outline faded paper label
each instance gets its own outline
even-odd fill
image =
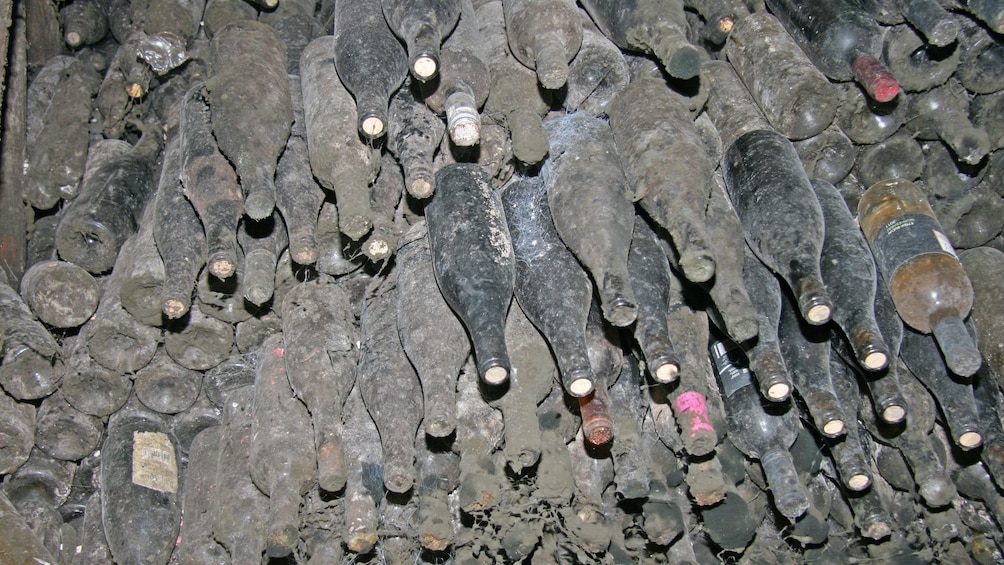
[[[166,434],[159,432],[149,432],[133,431],[132,482],[137,485],[166,493],[176,493],[178,486],[178,472],[174,446]]]

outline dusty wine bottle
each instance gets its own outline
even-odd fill
[[[161,347],[148,365],[136,373],[134,380],[134,394],[141,403],[149,409],[161,414],[175,414],[183,411],[192,406],[198,397],[202,384],[202,374],[197,371],[181,366],[168,355],[165,349]]]
[[[370,188],[370,200],[373,222],[373,229],[362,244],[361,249],[365,257],[372,263],[387,262],[398,248],[400,237],[409,225],[404,219],[404,212],[408,207],[407,203],[402,201],[402,197],[406,193],[404,177],[400,164],[391,153],[381,153],[381,161],[380,172]]]
[[[548,152],[548,138],[540,122],[550,109],[550,104],[537,84],[535,75],[510,55],[505,29],[502,2],[486,2],[477,11],[476,16],[490,69],[492,82],[484,113],[496,117],[508,126],[512,142],[513,155],[521,162],[530,165],[541,162]]]
[[[274,179],[277,161],[289,136],[293,120],[292,101],[286,74],[285,48],[273,27],[259,22],[241,21],[229,25],[216,33],[211,44],[212,75],[206,81],[213,133],[221,150],[233,163],[240,180],[244,198],[245,214],[256,220],[264,219],[272,213],[275,203],[275,188]],[[255,119],[246,119],[249,108],[254,108]]]
[[[301,84],[307,135],[308,153],[311,170],[322,187],[336,194],[339,230],[353,240],[358,240],[372,229],[372,212],[370,208],[369,185],[376,178],[380,161],[376,150],[360,140],[356,122],[357,112],[351,96],[339,79],[334,64],[336,40],[331,36],[322,36],[308,44],[301,57]]]
[[[316,262],[319,254],[316,233],[319,212],[324,198],[323,192],[311,174],[307,143],[307,137],[300,81],[299,75],[288,75],[293,104],[294,120],[289,138],[277,164],[275,181],[276,185],[276,206],[288,231],[289,251],[292,259],[299,265],[311,265]],[[295,59],[299,65],[300,56]]]
[[[906,101],[896,98],[884,103],[877,102],[870,98],[856,84],[843,84],[841,91],[841,101],[835,119],[836,125],[854,142],[860,144],[873,144],[883,141],[898,131],[905,119],[907,106]]]
[[[618,328],[629,325],[636,319],[637,309],[627,270],[628,251],[635,217],[631,203],[626,199],[630,185],[621,163],[616,157],[616,147],[610,127],[603,120],[579,112],[549,120],[544,124],[550,140],[550,156],[541,171],[548,193],[548,203],[559,236],[591,274],[599,293],[605,318]],[[598,207],[606,211],[602,218],[593,217],[583,206]]]
[[[886,25],[899,23],[907,21],[924,35],[928,43],[937,46],[946,46],[955,41],[959,30],[959,24],[955,16],[946,10],[938,0],[855,0],[855,3],[881,23]]]
[[[491,509],[500,502],[504,486],[504,475],[497,472],[496,460],[493,453],[502,437],[503,425],[501,413],[486,402],[480,391],[477,371],[473,362],[468,362],[462,371],[457,385],[457,434],[455,443],[461,455],[460,468],[460,487],[456,490],[460,508],[466,512],[476,512]],[[540,462],[545,457],[546,433],[541,425],[540,444]],[[552,390],[563,394],[557,386]]]
[[[933,333],[951,370],[961,376],[971,376],[982,363],[981,356],[966,331],[962,320],[970,311],[973,299],[972,285],[925,197],[916,185],[903,179],[888,179],[872,185],[862,196],[858,206],[859,222],[875,256],[877,265],[887,282],[898,312],[906,324],[920,332]]]
[[[114,413],[126,403],[131,394],[132,382],[128,375],[107,369],[91,359],[86,341],[79,338],[72,340],[64,340],[64,353],[67,357],[66,372],[59,384],[59,394],[73,407],[87,414],[104,418]],[[5,384],[7,391],[11,389]]]
[[[211,369],[226,360],[234,345],[234,330],[231,323],[207,314],[208,309],[200,304],[189,310],[188,315],[170,326],[164,337],[164,344],[168,354],[179,364],[187,368],[198,371]]]
[[[838,100],[835,86],[814,66],[777,19],[768,12],[757,12],[739,20],[732,29],[725,44],[724,52],[772,126],[791,140],[808,138],[820,133],[831,123],[836,113]]]
[[[974,16],[985,23],[993,31],[997,33],[1004,33],[1004,8],[998,0],[946,0],[942,2],[946,7],[960,9]]]
[[[0,469],[6,474],[13,472],[27,461],[31,450],[35,443],[39,443],[38,447],[51,456],[58,458],[69,453],[50,448],[59,442],[50,442],[49,423],[60,419],[56,414],[63,405],[72,410],[59,395],[50,395],[39,408],[39,413],[37,417],[33,406],[27,403],[20,403],[5,393],[0,398],[0,406],[4,411],[5,416],[0,428],[9,441],[0,451]],[[81,437],[90,435],[93,442],[92,449],[100,441],[101,427],[100,421],[86,421],[86,415]],[[57,424],[56,428],[68,430],[72,436],[75,427],[72,423],[63,428]],[[46,423],[42,426],[37,425],[42,421]],[[76,443],[71,439],[70,444]]]
[[[206,37],[211,39],[217,32],[233,22],[245,20],[249,21],[257,19],[258,13],[257,9],[245,0],[207,0],[202,19]]]
[[[439,114],[445,114],[448,134],[456,147],[472,147],[480,142],[481,117],[479,111],[487,99],[491,80],[487,64],[483,58],[481,41],[473,6],[468,1],[462,1],[463,13],[457,27],[442,48],[438,81],[426,88],[426,84],[420,83],[416,85],[423,94],[426,105]]]
[[[874,261],[867,244],[843,198],[834,186],[824,181],[812,180],[812,186],[823,213],[825,230],[820,262],[823,279],[834,305],[833,320],[852,343],[859,363],[867,370],[875,371],[886,367],[890,358],[890,352],[877,325],[874,309],[877,276]]]
[[[454,431],[456,426],[456,385],[458,376],[470,353],[470,343],[464,328],[439,291],[433,269],[426,224],[418,221],[403,237],[397,255],[398,286],[397,321],[401,342],[421,381],[425,407],[424,424],[425,432],[434,437],[447,437]]]
[[[60,9],[60,14],[63,24],[63,34],[64,40],[69,47],[76,48],[97,43],[102,40],[109,31],[108,20],[106,11],[110,2],[99,0],[85,0],[64,5]]]
[[[100,486],[104,529],[112,555],[117,562],[138,562],[167,563],[180,530],[181,504],[179,497],[180,478],[175,441],[162,417],[146,409],[135,398],[109,419],[107,436],[102,446]]]
[[[967,18],[959,18],[961,26],[958,38],[960,55],[960,62],[956,77],[971,92],[985,94],[999,91],[1004,85],[1004,75],[998,63],[1004,53],[1004,48],[996,36],[977,23]],[[998,29],[1004,20],[1004,11],[998,6],[994,9],[997,13]],[[987,0],[986,4],[999,4],[998,0]],[[977,2],[969,1],[970,6]]]
[[[835,392],[829,365],[830,348],[828,327],[809,326],[796,313],[794,304],[782,294],[781,312],[778,329],[780,349],[791,375],[795,390],[805,403],[811,419],[815,424],[822,435],[829,438],[836,438],[845,435],[848,416],[840,404]]]
[[[636,218],[628,259],[628,266],[632,287],[638,302],[638,314],[634,330],[635,337],[641,349],[648,372],[658,383],[671,383],[679,377],[680,363],[674,350],[667,324],[667,315],[670,302],[670,291],[673,278],[670,273],[670,264],[655,234],[642,218]]]
[[[886,179],[896,178],[911,181],[917,180],[923,173],[925,157],[922,149],[919,143],[912,135],[905,131],[901,131],[877,143],[865,146],[859,153],[852,171],[860,182],[866,187]]]
[[[503,383],[507,378],[511,367],[506,350],[504,336],[505,319],[515,283],[515,261],[504,209],[500,198],[490,186],[486,173],[476,164],[457,163],[441,168],[436,174],[436,193],[426,209],[430,246],[435,274],[441,293],[467,329],[474,348],[479,374],[486,383],[496,385]]]
[[[585,11],[579,8],[579,17],[582,23],[583,31],[582,44],[576,56],[570,61],[563,105],[569,111],[583,110],[597,116],[605,114],[608,103],[630,81],[630,70],[626,60],[620,49],[597,29]]]
[[[511,52],[520,62],[536,71],[539,82],[546,89],[557,90],[566,84],[568,76],[568,64],[579,50],[582,40],[582,28],[578,23],[575,4],[567,0],[506,0],[501,3],[504,9],[506,32]]]
[[[903,323],[896,310],[884,279],[879,274],[877,278],[874,307],[877,325],[889,349],[889,362],[884,369],[876,371],[865,371],[860,375],[870,397],[875,414],[888,424],[902,423],[909,407],[899,384],[899,364],[894,361],[898,356],[903,333]],[[848,341],[835,336],[831,341],[831,346],[846,362],[851,363],[857,360],[857,355]]]
[[[94,275],[110,270],[122,245],[136,230],[144,209],[156,189],[153,166],[161,147],[162,135],[158,128],[148,124],[141,138],[129,152],[110,159],[100,166],[81,189],[80,194],[62,211],[57,233],[57,248],[61,257],[86,269]]]
[[[960,67],[961,51],[953,42],[950,46],[938,47],[927,43],[921,35],[909,25],[903,24],[889,28],[885,42],[883,57],[891,72],[895,74],[902,90],[906,92],[920,92],[942,85]]]
[[[846,177],[852,169],[859,150],[845,133],[836,125],[832,125],[817,135],[794,143],[795,148],[806,172],[810,179],[818,179],[833,184],[838,183]]]
[[[1001,279],[998,275],[1004,267],[1004,252],[988,247],[980,247],[960,252],[959,257],[974,290],[974,303],[970,319],[976,330],[978,346],[986,362],[985,366],[999,383],[1004,383],[1004,330],[1001,325],[1004,321],[1004,317],[1000,313],[1004,291]]]
[[[3,361],[0,365],[0,382],[7,393],[19,400],[44,398],[54,391],[61,380],[63,369],[59,346],[50,332],[32,314],[28,307],[13,288],[3,283],[0,287],[0,332],[7,337],[2,343]]]
[[[726,425],[723,404],[715,384],[713,370],[707,355],[707,346],[710,334],[710,326],[707,314],[703,309],[697,309],[686,300],[683,281],[676,279],[671,287],[668,327],[670,331],[669,335],[679,357],[681,365],[685,369],[680,376],[680,384],[669,390],[664,391],[673,411],[673,415],[680,430],[679,434],[685,451],[691,458],[704,458],[712,454],[720,441]]]
[[[747,250],[741,223],[729,198],[721,174],[716,172],[713,178],[712,190],[705,215],[705,224],[712,241],[721,242],[716,251],[716,266],[714,278],[709,287],[705,286],[716,310],[722,319],[723,330],[738,343],[749,341],[758,334],[758,315],[752,304],[743,279],[744,256]]]
[[[461,12],[461,2],[457,0],[438,1],[426,0],[420,2],[397,0],[381,0],[383,13],[392,31],[406,43],[410,74],[419,81],[428,81],[435,78],[440,69],[440,43],[448,37],[456,25]]]
[[[251,415],[255,389],[250,385],[232,389],[225,397],[221,444],[218,451],[215,478],[217,489],[216,504],[210,507],[213,537],[229,551],[232,561],[254,563],[261,560],[266,546],[265,533],[266,527],[265,518],[268,514],[269,500],[251,479],[249,457],[251,438]]]
[[[747,246],[743,245],[744,261],[742,276],[751,303],[757,314],[758,334],[757,341],[744,349],[749,361],[749,367],[757,381],[762,395],[767,399],[773,401],[784,401],[789,397],[793,387],[792,381],[780,350],[778,331],[781,307],[781,291],[779,281],[759,260]]]
[[[362,554],[372,550],[378,539],[377,533],[378,507],[384,494],[379,433],[363,403],[358,388],[353,388],[345,404],[345,427],[344,432],[346,461],[347,467],[344,528],[341,536],[349,551]]]
[[[204,430],[192,441],[185,473],[181,504],[184,517],[179,534],[180,539],[176,551],[179,565],[219,564],[226,562],[226,551],[213,538],[212,532],[211,509],[216,503],[217,488],[215,482],[217,470],[217,455],[222,446],[223,426],[214,426]]]
[[[610,443],[614,436],[614,426],[611,411],[611,405],[605,378],[594,377],[594,388],[588,395],[578,398],[578,403],[581,420],[581,430],[584,441],[595,447],[603,447]]]
[[[402,346],[397,325],[398,277],[393,270],[369,298],[362,312],[361,325],[361,354],[358,368],[356,385],[379,433],[383,456],[383,482],[388,490],[395,493],[406,493],[415,483],[415,437],[424,413],[421,383]]]
[[[630,183],[629,199],[638,201],[651,218],[668,231],[679,256],[678,263],[687,278],[694,282],[706,282],[714,276],[715,258],[704,221],[704,213],[710,196],[714,167],[705,150],[683,97],[669,88],[661,78],[640,78],[633,81],[617,94],[608,106],[609,123],[617,149],[623,160],[623,169]],[[689,154],[689,159],[673,159],[670,155]]]
[[[857,416],[860,409],[860,397],[856,375],[843,359],[836,355],[830,355],[829,364],[834,390],[841,405],[848,417],[845,422],[848,431],[839,440],[827,442],[835,467],[843,485],[852,492],[859,492],[868,488],[872,482],[871,462],[862,442]]]
[[[772,130],[755,130],[741,136],[726,150],[722,166],[727,189],[744,228],[747,243],[763,263],[779,274],[796,295],[799,312],[809,324],[820,325],[830,321],[833,306],[821,277],[819,260],[824,237],[822,210],[791,141]]]
[[[959,382],[952,378],[931,336],[907,329],[904,333],[900,354],[910,373],[926,387],[941,408],[953,442],[962,450],[971,450],[977,448],[982,443],[983,427],[976,409],[972,384]],[[970,337],[963,324],[963,331],[966,338]]]
[[[334,15],[333,54],[335,67],[343,85],[355,97],[359,132],[367,139],[373,140],[383,136],[386,132],[389,99],[395,90],[401,85],[408,73],[408,57],[404,48],[393,34],[382,12],[366,0],[346,0],[336,4]]]
[[[698,76],[700,69],[700,52],[688,42],[686,35],[687,25],[681,0],[631,0],[627,2],[608,0],[586,0],[581,3],[602,32],[621,48],[655,54],[671,77],[686,80]]]
[[[734,445],[748,456],[759,460],[767,479],[775,506],[783,515],[792,520],[804,514],[809,506],[808,495],[794,465],[789,449],[794,442],[800,428],[796,410],[790,402],[774,403],[765,403],[754,387],[749,369],[736,364],[726,344],[719,341],[711,345],[711,357],[726,408],[726,416],[730,438]]]
[[[807,4],[789,0],[767,0],[766,4],[799,44],[816,66],[831,79],[839,81],[855,80],[864,88],[871,98],[881,102],[889,101],[900,91],[896,79],[877,58],[881,54],[883,30],[868,14],[844,0]]]
[[[416,438],[416,465],[418,470],[415,494],[418,498],[418,513],[416,517],[418,538],[425,549],[432,551],[444,551],[454,542],[454,533],[452,527],[452,511],[449,505],[449,496],[459,484],[459,455],[450,451],[433,451],[426,445],[425,434],[420,432]]]
[[[282,321],[287,375],[294,392],[303,401],[310,413],[318,468],[318,484],[322,489],[332,492],[340,490],[345,484],[346,468],[341,420],[339,416],[354,382],[358,355],[358,331],[351,313],[348,295],[325,276],[317,280],[298,284],[285,295],[282,304]]]
[[[516,266],[514,292],[522,310],[540,331],[548,342],[557,361],[563,385],[570,395],[581,398],[593,391],[593,374],[589,362],[584,333],[593,291],[591,282],[579,263],[564,244],[555,229],[547,199],[547,192],[540,176],[514,179],[502,192],[502,202],[511,238]]]
[[[30,419],[25,416],[24,409],[25,404],[18,404],[12,401],[9,396],[3,400],[9,410],[9,418],[4,424],[5,431],[14,439],[5,450],[4,463],[17,459],[18,454],[17,436],[22,432],[17,429],[27,423],[34,423],[35,446],[51,457],[65,461],[77,461],[86,457],[99,447],[104,433],[103,423],[99,417],[82,412],[74,407],[60,394],[49,394],[38,408],[38,414]],[[24,451],[25,460],[28,452]]]
[[[557,370],[554,359],[544,338],[528,319],[516,302],[511,305],[507,316],[505,333],[507,346],[514,369],[510,377],[509,390],[493,403],[502,413],[505,422],[503,452],[509,468],[516,472],[521,472],[535,465],[539,459],[541,449],[539,421],[535,412],[537,406],[551,393]]]
[[[188,91],[182,103],[180,123],[181,133],[179,137],[183,146],[182,169],[179,176],[185,193],[203,223],[207,245],[207,260],[209,272],[219,279],[229,278],[237,268],[237,244],[236,237],[238,221],[243,214],[243,199],[235,171],[220,151],[211,130],[209,106],[203,98],[202,85],[197,83]],[[173,309],[167,314],[175,313],[179,316],[184,314]]]
[[[389,109],[388,138],[388,149],[396,156],[404,171],[405,183],[409,194],[416,198],[429,198],[435,189],[434,182],[433,156],[443,137],[445,126],[442,120],[424,104],[418,101],[412,91],[413,85],[409,82],[397,91],[391,99]]]
[[[951,78],[945,84],[921,93],[914,94],[909,97],[904,128],[918,139],[932,140],[940,138],[953,150],[958,160],[970,165],[978,164],[990,151],[990,141],[986,130],[974,127],[969,120],[969,94],[960,81]]]
[[[39,101],[29,107],[27,120],[36,115],[40,123],[30,130],[26,144],[24,188],[25,200],[37,209],[50,209],[63,197],[72,197],[78,194],[88,152],[86,116],[90,115],[90,102],[98,90],[100,79],[93,70],[77,59],[58,57],[51,64],[53,78],[58,77],[50,93],[42,87],[28,89],[31,96]]]
[[[288,248],[288,236],[284,219],[274,211],[269,216],[259,221],[253,221],[247,218],[242,220],[237,234],[238,242],[241,246],[244,258],[244,277],[243,290],[244,298],[256,306],[261,306],[273,297],[275,290],[276,270],[279,257]]]
[[[294,397],[286,375],[285,345],[281,335],[276,334],[266,339],[261,346],[254,388],[254,400],[252,408],[249,458],[250,472],[253,481],[269,498],[269,508],[266,519],[266,551],[270,557],[284,557],[293,551],[299,538],[299,509],[302,496],[317,482],[317,465],[316,454],[310,432],[310,417],[304,404]]]
[[[180,130],[168,143],[164,154],[157,194],[152,205],[153,209],[152,236],[163,264],[164,278],[157,301],[158,311],[155,319],[159,323],[161,311],[169,319],[176,319],[184,315],[191,307],[192,297],[199,273],[205,265],[209,257],[206,230],[190,200],[187,199],[182,180],[185,156]]]
[[[46,260],[31,265],[25,272],[20,281],[20,295],[33,314],[41,321],[55,328],[71,328],[78,327],[87,321],[97,308],[100,291],[97,283],[93,276],[80,266],[65,261],[55,260]]]
[[[911,473],[920,495],[929,506],[938,507],[948,504],[956,495],[956,489],[947,474],[941,459],[934,451],[929,437],[937,415],[937,407],[934,400],[921,383],[911,376],[902,361],[898,361],[899,365],[898,372],[904,376],[901,380],[901,387],[909,406],[905,423],[892,425],[875,420],[867,411],[858,412],[862,421],[875,439],[884,444],[891,446],[897,457],[905,458],[909,465],[906,477]],[[881,472],[883,459],[881,450],[876,457]],[[886,477],[891,481],[895,477]]]

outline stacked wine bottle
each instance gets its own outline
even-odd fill
[[[1004,563],[1004,234],[1004,0],[167,0],[68,0],[57,5],[29,0],[13,17],[0,146],[0,248],[7,284],[0,285],[3,356],[0,365],[0,545],[13,563],[196,565],[222,563]]]

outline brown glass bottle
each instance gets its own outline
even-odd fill
[[[906,324],[921,332],[934,334],[952,371],[961,376],[971,376],[981,364],[980,354],[966,332],[962,319],[968,315],[973,303],[973,292],[971,283],[922,191],[911,182],[901,179],[887,179],[874,184],[862,195],[858,206],[859,222],[876,258],[876,263],[886,279],[898,312]]]

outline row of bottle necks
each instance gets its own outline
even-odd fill
[[[939,342],[914,330],[903,331],[895,337],[895,323],[888,323],[897,318],[896,293],[892,288],[878,285],[878,279],[871,278],[874,294],[883,298],[873,300],[874,311],[870,316],[876,325],[881,325],[880,338],[902,341],[898,348],[877,341],[857,349],[852,331],[842,337],[837,326],[826,326],[830,318],[837,319],[838,312],[861,312],[861,299],[870,293],[852,287],[852,292],[838,292],[852,277],[831,279],[839,282],[821,286],[833,299],[821,295],[804,301],[794,293],[795,288],[820,293],[820,285],[787,282],[770,271],[751,249],[745,253],[742,278],[757,314],[769,320],[758,327],[759,342],[713,348],[718,387],[705,378],[702,383],[700,360],[708,343],[708,315],[717,320],[721,314],[690,304],[681,296],[688,284],[671,271],[663,248],[658,243],[646,251],[641,246],[647,237],[638,217],[630,247],[641,256],[637,258],[661,264],[661,276],[667,277],[668,284],[652,285],[668,291],[675,287],[681,295],[660,302],[667,333],[674,332],[677,350],[669,358],[678,357],[676,372],[660,373],[650,354],[652,341],[637,332],[641,324],[626,331],[633,335],[651,379],[665,384],[675,413],[681,452],[693,457],[705,456],[714,451],[723,434],[745,455],[761,462],[778,512],[797,522],[811,507],[804,488],[796,477],[795,464],[788,455],[799,427],[797,409],[804,408],[803,417],[824,439],[833,456],[833,463],[844,487],[854,492],[866,492],[875,479],[868,454],[868,442],[860,440],[857,419],[872,421],[870,429],[881,441],[910,452],[927,454],[910,462],[910,469],[928,478],[941,476],[935,470],[946,461],[917,445],[917,433],[924,436],[936,420],[938,407],[949,439],[960,450],[979,454],[988,469],[1000,469],[999,442],[1002,436],[998,411],[1000,393],[992,367],[983,367],[978,352],[974,367],[964,356],[953,372],[972,377],[971,383],[960,383],[951,374],[939,348],[946,353],[971,338],[965,326],[962,336],[950,332],[939,337],[943,339]],[[377,357],[369,362],[376,368],[370,369],[394,380],[394,384],[378,382],[373,374],[369,392],[361,392],[378,430],[396,429],[403,421],[413,434],[424,420],[427,427],[433,422],[429,410],[434,404],[428,395],[423,412],[415,404],[416,397],[430,394],[435,383],[423,380],[424,368],[431,368],[438,360],[429,360],[429,354],[438,355],[428,334],[423,334],[417,348],[407,350],[410,335],[400,332],[402,318],[407,319],[408,314],[423,317],[426,332],[430,324],[443,328],[450,315],[448,308],[445,317],[429,317],[422,309],[438,294],[440,300],[449,300],[449,285],[442,282],[465,268],[488,269],[475,255],[498,258],[498,241],[461,234],[459,241],[437,239],[430,234],[439,228],[437,211],[426,216],[426,222],[418,222],[400,249],[396,267],[381,285],[376,297],[370,297],[362,312],[362,349]],[[949,244],[946,243],[922,194],[914,186],[901,180],[882,182],[862,197],[861,210],[868,210],[870,201],[885,205],[877,208],[889,215],[882,227],[886,240],[872,236],[872,242],[899,241],[899,245],[886,252],[896,258],[897,267],[889,276],[887,264],[880,261],[878,272],[895,281],[901,266],[917,262],[939,266],[939,273],[954,271],[944,265],[970,266],[968,275],[963,270],[962,289],[947,289],[962,295],[978,293],[996,284],[1003,254],[988,247],[962,253],[961,262]],[[546,278],[538,271],[537,276],[514,282],[512,289],[502,294],[502,313],[509,309],[511,316],[517,306],[509,304],[514,291],[521,310],[525,310],[550,345],[543,355],[553,355],[565,389],[578,397],[584,438],[597,444],[629,445],[630,433],[616,423],[641,416],[632,412],[631,404],[602,398],[607,391],[606,381],[611,381],[609,389],[626,386],[633,394],[642,394],[642,382],[637,375],[617,377],[619,362],[614,371],[604,370],[592,360],[604,355],[589,355],[589,348],[585,351],[594,378],[589,379],[592,391],[576,391],[563,373],[574,350],[541,319],[557,312],[566,326],[573,317],[573,310],[554,310],[553,298],[557,295],[534,285],[570,280],[564,269],[577,263],[548,261]],[[532,206],[536,202],[540,211],[550,208],[541,205],[544,194],[532,181],[521,195],[521,182],[504,189],[498,203],[503,219],[512,218],[513,223],[494,226],[509,233],[507,252],[513,261],[525,261],[529,269],[535,267],[532,255],[523,255],[529,249],[534,250],[533,244],[550,239],[560,253],[560,237],[546,216],[534,215]],[[871,261],[864,233],[838,230],[841,225],[855,227],[848,210],[837,192],[830,190],[828,200],[820,190],[827,185],[808,185],[808,202],[837,203],[844,211],[845,223],[832,221],[827,224],[831,244],[839,244],[840,255],[827,255],[827,239],[824,236],[818,264],[852,263],[853,255],[846,249],[855,234],[862,244],[857,247],[858,256]],[[458,166],[441,169],[437,205],[448,207],[450,200],[466,193],[485,195],[486,186],[478,168]],[[395,492],[412,488],[413,456],[398,446],[391,448],[389,439],[383,439],[383,465],[398,465],[399,475],[384,475],[385,487]],[[472,307],[471,297],[451,297],[460,322],[468,324],[467,332],[471,336],[477,369],[474,369],[486,381],[493,368],[504,366],[505,378],[522,364],[483,366],[481,356],[485,349],[478,346],[487,334],[473,330],[464,315]],[[66,374],[60,384],[60,398],[71,403],[61,408],[72,411],[72,405],[87,406],[87,395],[95,393],[93,373],[86,375],[87,382]],[[762,396],[766,371],[751,375],[743,370],[741,355],[735,360],[729,359],[729,350],[743,350],[751,366],[759,361],[768,368],[772,353],[779,353],[774,359],[787,365],[787,374],[776,375]],[[381,350],[387,335],[400,334],[407,357],[396,371],[389,368],[382,358],[393,353]],[[401,297],[386,298],[403,286],[408,278],[417,276],[413,271],[423,268],[427,271],[424,290],[411,282],[409,297],[420,299],[401,308]],[[652,270],[628,270],[636,290],[636,305],[640,317],[646,308],[645,294],[637,291],[652,276]],[[443,249],[449,258],[470,248],[481,248],[451,274],[444,273],[440,263]],[[299,322],[288,307],[289,295],[302,285],[305,288],[313,283],[296,284],[283,299],[283,335],[287,338]],[[631,326],[618,317],[602,322],[599,307],[584,331],[592,327],[601,334],[605,325]],[[920,492],[930,494],[932,507],[945,504],[944,492],[952,492],[948,486],[938,484]],[[946,283],[943,277],[920,277],[937,290],[920,293],[921,296],[952,294],[938,286]],[[169,349],[161,356],[161,363],[171,364],[170,358],[181,364],[185,353]],[[857,387],[863,384],[875,409],[862,408]],[[405,387],[400,370],[413,367],[413,387]],[[102,352],[101,341],[91,339],[89,352],[83,351],[84,357]],[[262,356],[274,355],[279,350],[273,341],[262,345]],[[16,356],[4,363],[8,379],[17,370]],[[118,379],[126,392],[116,398],[127,399],[132,384],[128,377]],[[517,204],[527,207],[524,216],[504,212]],[[455,349],[466,334],[463,329],[449,338]],[[368,372],[365,353],[359,361],[360,378]],[[587,278],[586,308],[593,302],[593,291]],[[171,387],[178,383],[175,373],[159,386]],[[447,394],[456,392],[456,382],[447,379]],[[785,399],[794,392],[800,401],[797,407]],[[776,306],[771,324],[770,309],[763,306],[765,300]],[[462,347],[458,358],[462,366],[469,353]],[[870,214],[860,215],[862,226],[869,226]],[[926,290],[914,283],[903,285],[909,290]],[[596,423],[608,422],[607,429],[598,433]],[[107,314],[103,311],[94,318],[105,324]],[[769,347],[771,332],[777,337],[773,350]],[[232,330],[229,324],[217,324],[225,333]],[[889,214],[890,201],[901,214]],[[316,335],[324,332],[317,327],[306,331]],[[307,459],[320,456],[311,447]],[[334,295],[330,288],[323,294],[330,301]],[[160,332],[153,332],[153,352]],[[401,392],[400,398],[386,392],[388,389]],[[115,382],[116,374],[106,374],[103,377]],[[534,295],[550,297],[551,301],[534,299]],[[387,404],[405,402],[388,411]],[[232,345],[233,334],[223,341],[226,345]],[[523,372],[523,383],[534,377]],[[866,273],[856,273],[858,279],[868,279]],[[125,323],[129,318],[118,318],[113,323]],[[777,394],[777,386],[787,390],[785,394]],[[903,237],[915,228],[919,234]],[[967,313],[958,310],[956,317],[960,319]],[[530,233],[530,240],[522,239],[521,234]],[[382,438],[396,437],[391,433],[381,434]],[[17,388],[5,381],[8,391]],[[109,409],[118,413],[120,403]],[[447,175],[461,174],[460,181]],[[202,322],[200,330],[205,333],[207,325]],[[128,331],[124,326],[114,329],[120,332]],[[460,226],[460,231],[478,227]],[[109,394],[106,386],[98,394]],[[288,386],[283,394],[292,397]],[[450,426],[440,429],[449,435]],[[875,339],[875,332],[863,332]],[[144,372],[141,363],[134,370]],[[868,300],[864,300],[864,310],[868,310]],[[820,314],[820,306],[826,306],[824,314]],[[511,388],[506,396],[517,394]],[[84,330],[83,335],[98,335]],[[881,354],[878,362],[871,356]],[[580,279],[586,276],[580,267]],[[959,282],[949,277],[947,283]],[[257,368],[261,376],[264,365]],[[428,232],[425,236],[424,227],[428,223]],[[945,336],[957,341],[944,341]],[[857,301],[857,308],[848,305]],[[293,327],[286,327],[286,318]],[[206,333],[199,339],[206,341]]]

